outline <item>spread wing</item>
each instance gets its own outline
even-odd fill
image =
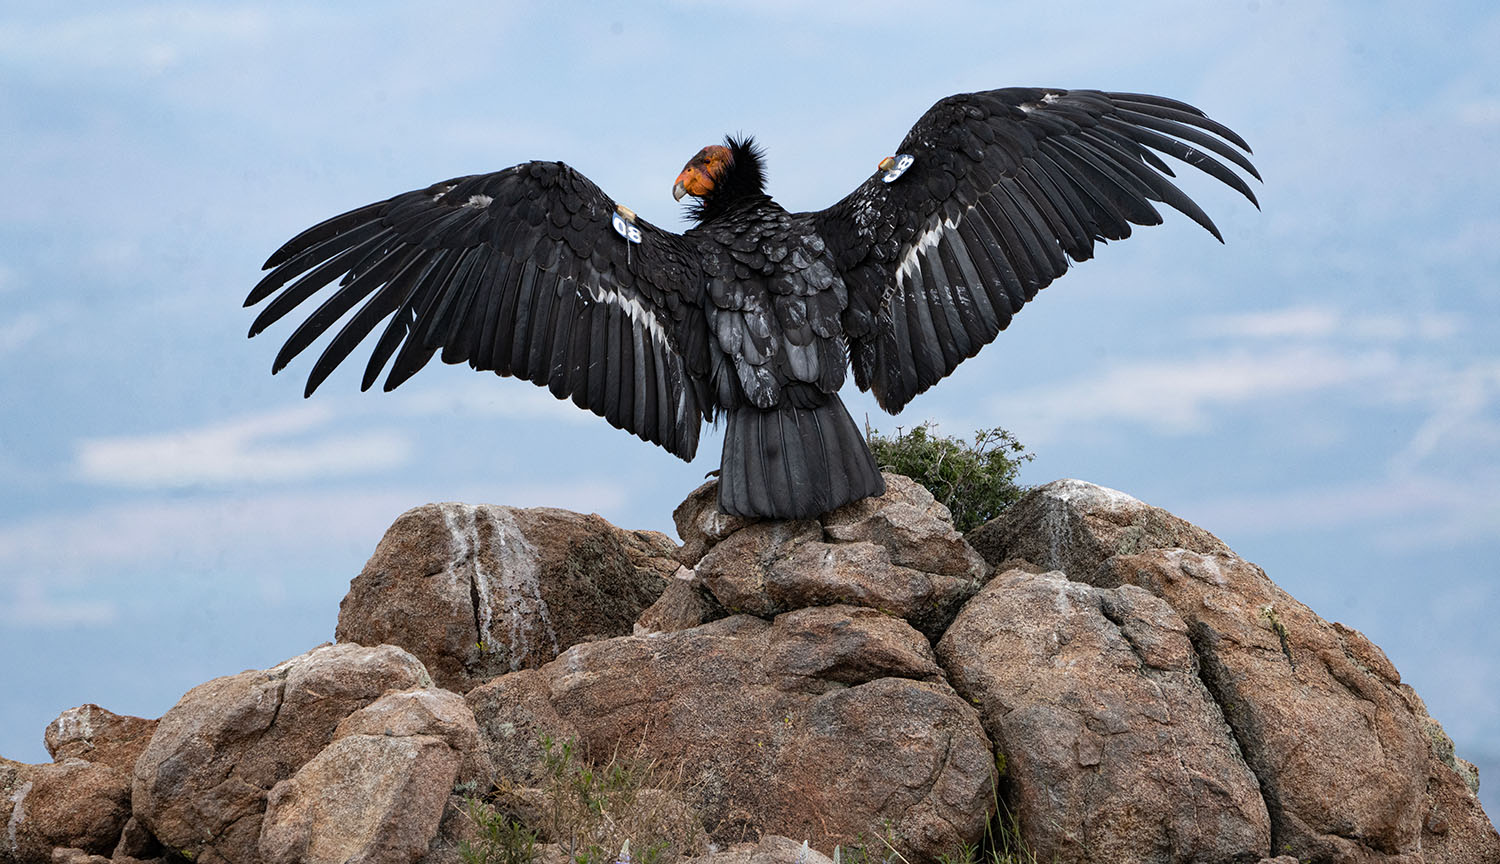
[[[340,320],[345,320],[310,370],[307,396],[382,322],[386,322],[364,371],[362,389],[368,389],[389,363],[384,389],[394,389],[440,352],[442,361],[528,380],[687,460],[695,454],[701,422],[713,409],[703,390],[708,362],[704,314],[691,286],[701,285],[696,259],[681,236],[618,214],[615,203],[586,178],[564,164],[533,162],[490,174],[458,178],[353,210],[304,231],[271,256],[264,267],[272,271],[248,294],[246,307],[275,295],[250,327],[252,337],[318,293],[323,301],[290,336],[273,363],[275,373]]]
[[[828,243],[851,294],[844,320],[857,385],[873,392],[884,409],[894,413],[993,340],[1027,301],[1075,262],[1092,257],[1095,241],[1128,238],[1132,225],[1154,225],[1163,220],[1152,202],[1168,204],[1221,237],[1207,215],[1167,178],[1175,175],[1157,153],[1168,154],[1217,178],[1256,202],[1248,183],[1211,153],[1260,178],[1245,155],[1250,149],[1238,135],[1185,103],[1147,95],[1029,88],[1012,88],[947,97],[934,105],[909,132],[897,153],[912,157],[909,167],[888,183],[880,172],[832,207],[811,215]]]

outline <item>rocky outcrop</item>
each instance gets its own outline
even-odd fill
[[[675,514],[688,548],[705,548],[701,558],[694,561],[696,576],[719,603],[728,610],[766,616],[806,607],[841,603],[874,608],[905,619],[930,637],[939,636],[965,600],[977,590],[989,568],[954,529],[949,514],[925,488],[900,475],[887,475],[886,494],[850,504],[817,520],[753,523],[724,533],[737,522],[712,511],[714,483],[699,489]]]
[[[488,782],[493,768],[481,747],[473,714],[458,694],[433,688],[390,692],[340,721],[329,745],[271,791],[259,839],[259,851],[267,864],[415,861],[426,854],[437,832],[455,782],[473,787]]]
[[[33,766],[0,759],[0,819],[7,827],[0,841],[0,861],[52,861],[55,849],[68,849],[71,856],[109,856],[118,852],[123,836],[139,837],[131,831],[131,771],[155,729],[158,721],[113,713],[91,703],[65,711],[44,730],[44,742],[55,762]],[[125,844],[124,853],[154,854],[159,848],[146,836],[139,845]]]
[[[82,854],[111,855],[130,815],[130,777],[109,766],[67,756],[59,762],[32,766],[0,759],[0,815],[5,816],[5,835],[0,840],[0,860],[50,862],[54,848],[73,848]]]
[[[340,606],[338,644],[194,688],[159,721],[124,717],[89,704],[63,713],[44,733],[52,764],[0,763],[0,863],[100,864],[106,861],[458,863],[460,842],[481,842],[467,801],[493,793],[527,820],[559,800],[543,742],[569,740],[582,772],[603,771],[620,752],[673,771],[671,789],[643,788],[629,800],[666,802],[697,839],[677,849],[698,855],[705,834],[718,850],[690,861],[824,863],[838,843],[850,857],[887,857],[886,841],[913,864],[935,861],[980,838],[998,798],[1036,860],[1355,864],[1485,864],[1500,861],[1500,839],[1477,801],[1478,777],[1382,652],[1355,630],[1320,619],[1208,532],[1121,493],[1070,479],[1036,489],[998,519],[963,538],[925,489],[888,475],[886,494],[804,522],[752,522],[718,514],[713,482],[694,492],[674,514],[684,544],[563,511],[444,504],[415,508],[394,524]],[[565,864],[562,837],[538,845],[539,860]],[[628,814],[594,813],[617,829]]]
[[[134,767],[132,810],[141,825],[168,847],[200,861],[254,862],[269,790],[292,775],[327,745],[341,720],[389,691],[431,684],[421,663],[400,648],[333,645],[318,648],[264,671],[250,671],[210,681],[191,690],[165,715]]]
[[[548,508],[525,509],[499,506],[446,503],[426,505],[406,512],[391,526],[342,603],[335,635],[340,642],[400,645],[423,662],[439,686],[462,693],[497,675],[543,664],[574,643],[630,633],[638,615],[662,593],[666,578],[676,570],[675,545],[662,533],[618,529],[599,517]]]
[[[1273,584],[1259,568],[1235,556],[1221,541],[1193,525],[1117,491],[1067,479],[1038,488],[980,531],[977,543],[993,563],[1021,558],[1064,572],[1069,579],[1117,594],[1135,586],[1161,600],[1192,647],[1194,668],[1223,717],[1234,746],[1258,783],[1270,822],[1271,850],[1304,860],[1338,862],[1500,862],[1500,839],[1478,803],[1473,768],[1453,755],[1451,743],[1381,651],[1355,630],[1324,620]],[[1029,840],[1038,848],[1068,848],[1068,838],[1054,835],[1049,827],[1068,808],[1057,802],[1024,822]],[[1026,616],[1030,627],[1054,627],[1061,643],[1069,615],[1039,623],[1034,613]],[[987,724],[1007,725],[1005,709],[985,712]]]
[[[904,621],[870,609],[832,605],[787,612],[770,621],[740,614],[687,630],[580,644],[535,672],[503,676],[471,692],[467,698],[493,751],[514,748],[517,704],[522,706],[527,735],[540,731],[577,739],[588,753],[607,755],[625,741],[643,758],[681,763],[710,837],[722,844],[758,839],[764,833],[810,838],[816,848],[830,849],[890,820],[903,853],[928,858],[980,837],[990,808],[993,759],[976,712],[947,685],[928,641]]]
[[[65,711],[49,724],[44,733],[44,743],[53,760],[77,759],[108,766],[129,776],[137,759],[155,732],[158,721],[113,713],[95,704],[86,704]]]
[[[958,692],[978,705],[994,745],[1006,758],[1007,798],[1020,823],[1032,831],[1032,849],[1042,861],[1250,861],[1271,848],[1270,820],[1255,777],[1245,764],[1218,706],[1200,679],[1185,624],[1165,602],[1139,588],[1101,589],[1066,579],[1060,572],[1036,573],[1014,568],[996,576],[964,609],[939,643],[938,654]]]

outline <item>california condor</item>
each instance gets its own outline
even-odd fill
[[[1249,185],[1211,152],[1259,179],[1242,138],[1187,104],[1152,95],[1014,87],[947,97],[928,110],[869,180],[821,212],[789,213],[766,194],[762,153],[749,138],[731,138],[698,152],[675,180],[674,197],[692,196],[694,227],[679,235],[640,219],[563,162],[531,162],[494,173],[459,177],[353,210],[303,231],[273,254],[245,306],[273,298],[249,328],[252,337],[336,280],[337,286],[292,334],[274,360],[274,373],[348,315],[311,370],[306,396],[384,320],[361,383],[367,390],[387,366],[386,391],[404,382],[433,357],[531,381],[688,461],[696,454],[701,421],[727,420],[719,484],[719,506],[729,514],[782,519],[810,517],[885,489],[878,468],[838,394],[850,364],[857,384],[893,414],[995,338],[1027,301],[1075,262],[1091,258],[1096,241],[1128,237],[1132,226],[1161,223],[1154,201],[1174,207],[1223,240],[1206,214],[1173,183],[1163,153],[1202,170],[1256,202]]]

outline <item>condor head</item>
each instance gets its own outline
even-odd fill
[[[733,162],[733,158],[729,147],[721,145],[710,145],[700,150],[686,165],[676,179],[673,189],[674,199],[680,201],[686,195],[703,198],[708,196]]]

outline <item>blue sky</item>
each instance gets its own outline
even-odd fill
[[[1074,476],[1120,489],[1209,528],[1319,614],[1365,631],[1385,651],[1485,776],[1491,810],[1500,800],[1500,459],[1500,59],[1500,12],[1488,3],[912,3],[618,4],[192,4],[8,2],[0,16],[0,304],[0,693],[0,755],[40,762],[43,726],[61,710],[90,700],[116,711],[155,717],[201,680],[274,663],[332,637],[338,601],[385,529],[403,509],[441,499],[595,511],[619,525],[671,530],[670,509],[717,464],[719,433],[708,435],[689,466],[526,384],[435,364],[393,394],[358,393],[359,362],[334,374],[311,401],[300,398],[306,362],[273,379],[268,368],[287,326],[249,342],[243,299],[267,254],[297,231],[338,211],[447,178],[540,158],[565,160],[654,223],[684,228],[669,188],[685,159],[727,132],[753,132],[768,149],[771,191],[790,209],[820,209],[854,188],[934,100],[951,93],[1018,84],[1145,91],[1189,100],[1247,137],[1264,178],[1260,212],[1204,176],[1183,181],[1225,233],[1223,247],[1179,214],[1102,252],[1046,290],[991,347],[892,419],[849,385],[851,412],[885,430],[933,419],[950,435],[1004,425],[1036,452],[1025,482]]]

